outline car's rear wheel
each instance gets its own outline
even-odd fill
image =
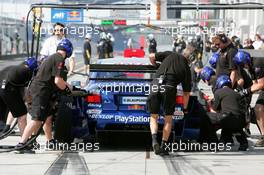
[[[73,98],[72,97],[62,96],[60,100],[59,106],[56,118],[55,119],[54,134],[54,138],[58,141],[62,143],[72,143],[74,139],[73,135],[72,134],[72,122],[73,116],[71,107],[73,102]]]

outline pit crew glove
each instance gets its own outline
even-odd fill
[[[87,92],[85,89],[79,88],[75,86],[73,86],[72,91],[80,91]]]
[[[241,89],[243,90],[239,91],[239,94],[243,97],[247,97],[253,93],[251,92],[250,88],[246,88],[248,89]]]
[[[74,96],[86,96],[88,94],[86,90],[84,89],[78,88],[74,86],[73,85],[73,89],[71,95]]]
[[[66,87],[63,91],[64,95],[70,96],[72,93],[69,87],[67,85]]]

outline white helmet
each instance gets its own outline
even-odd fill
[[[107,39],[107,36],[105,32],[101,32],[103,33],[100,33],[100,39]]]
[[[90,33],[88,33],[85,35],[85,39],[87,39],[91,40],[92,36]]]
[[[149,41],[150,40],[154,39],[154,35],[153,34],[149,34],[148,37]]]
[[[115,41],[115,40],[112,34],[111,33],[107,33],[107,39],[108,39],[113,42]]]

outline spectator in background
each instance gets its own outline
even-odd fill
[[[103,59],[108,58],[107,49],[107,43],[106,39],[107,41],[107,36],[105,32],[101,32],[100,35],[100,40],[98,41],[97,48],[98,59]]]
[[[181,54],[184,49],[186,48],[186,44],[184,40],[182,35],[179,35],[178,38],[174,44],[175,49],[177,53]]]
[[[21,39],[18,33],[16,31],[15,36],[15,40],[16,50],[16,54],[19,54],[20,52],[19,48],[19,44]]]
[[[152,53],[156,53],[157,51],[157,43],[155,39],[153,34],[149,34],[147,38],[148,38],[148,43],[149,47],[148,51],[149,49],[149,54]]]
[[[107,33],[107,40],[106,38],[107,46],[107,54],[108,58],[113,58],[114,57],[113,54],[114,50],[113,49],[114,42],[115,40],[112,34],[111,33]]]
[[[232,42],[234,46],[238,49],[243,49],[243,47],[240,43],[240,38],[236,36],[233,36],[231,39]]]
[[[130,36],[127,42],[127,48],[132,49],[133,48],[132,39]]]
[[[208,39],[205,43],[205,52],[209,53],[211,50],[211,46],[212,44]]]
[[[243,45],[244,49],[254,49],[254,46],[252,45],[253,43],[251,39],[249,38],[247,39],[245,39],[243,44],[244,46]]]
[[[253,45],[254,49],[256,50],[261,49],[263,45],[263,41],[261,40],[261,36],[258,34],[255,35],[255,40],[252,45]]]
[[[90,33],[87,33],[85,37],[85,41],[83,46],[83,50],[84,66],[84,73],[87,74],[87,69],[89,73],[89,68],[91,57],[91,39],[92,37]]]

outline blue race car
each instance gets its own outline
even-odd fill
[[[63,112],[63,129],[60,128],[59,137],[72,137],[69,139],[65,139],[71,141],[75,138],[93,137],[97,137],[99,132],[126,132],[149,131],[149,125],[150,115],[147,111],[146,106],[146,102],[151,88],[150,84],[154,76],[155,70],[150,64],[147,58],[129,58],[123,59],[114,58],[112,59],[103,59],[98,61],[96,65],[91,65],[90,72],[90,79],[85,88],[88,93],[87,97],[76,97],[64,103],[64,109],[70,106],[71,109],[67,112]],[[199,134],[199,122],[200,120],[199,111],[202,107],[195,96],[191,96],[188,108],[190,112],[186,117],[183,113],[183,98],[180,84],[177,88],[176,106],[173,118],[174,128],[172,133],[174,139],[180,139],[193,140],[198,138]],[[160,126],[163,126],[163,117],[161,114],[158,121]],[[66,114],[71,114],[67,122],[65,123]],[[66,125],[72,129],[64,131]],[[57,140],[61,140],[58,136]]]
[[[148,67],[149,64],[148,59],[140,58],[128,58],[126,59],[111,59],[101,60],[97,63],[101,66],[100,70],[96,69],[91,69],[91,74],[89,83],[86,88],[90,94],[86,98],[84,105],[84,109],[88,118],[88,121],[95,130],[97,132],[109,132],[118,130],[123,132],[133,130],[145,130],[149,131],[149,125],[150,115],[147,111],[146,106],[146,102],[151,88],[150,84],[156,70],[144,70],[144,66]],[[191,116],[184,120],[184,115],[182,111],[183,107],[183,99],[181,86],[177,86],[177,90],[176,105],[175,112],[173,117],[174,121],[174,129],[175,137],[190,139],[194,139],[198,137],[199,131],[199,116]],[[161,114],[158,121],[160,125],[163,125],[163,117]],[[197,97],[191,97],[191,104]],[[143,69],[138,70],[138,66]],[[194,107],[193,105],[190,109]]]

